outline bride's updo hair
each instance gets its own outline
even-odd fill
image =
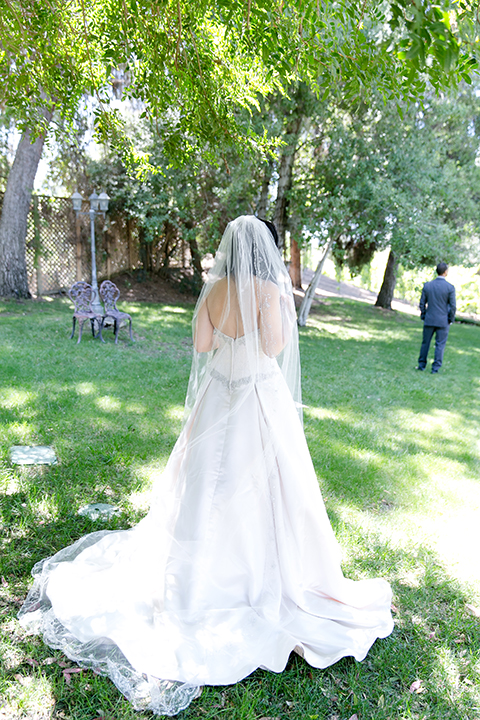
[[[277,247],[277,249],[279,244],[279,240],[278,233],[276,227],[273,222],[270,221],[263,218],[258,217],[258,219],[266,225],[270,231]]]

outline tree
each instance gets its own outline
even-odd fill
[[[13,122],[9,113],[3,112],[0,111],[0,192],[4,193],[9,172],[10,169],[9,156],[11,152],[10,141],[10,135],[13,128]]]
[[[31,296],[29,291],[25,258],[25,242],[27,230],[27,220],[35,176],[45,140],[45,134],[38,135],[33,141],[29,131],[25,130],[20,140],[12,167],[9,173],[3,200],[0,218],[0,296],[13,296],[27,298]],[[45,112],[46,124],[51,120],[51,113]]]
[[[480,172],[476,162],[480,138],[475,127],[480,110],[476,91],[466,88],[456,97],[428,98],[422,109],[410,112],[402,142],[390,150],[390,173],[395,185],[395,193],[392,193],[391,233],[389,238],[390,252],[376,305],[387,309],[391,308],[398,266],[411,267],[434,266],[440,261],[459,264],[478,261],[480,250],[478,235],[480,231],[480,214],[478,204],[480,185]]]
[[[390,250],[382,284],[375,303],[375,306],[384,308],[385,309],[391,309],[391,304],[393,299],[396,282],[399,259],[398,255],[392,250]]]
[[[475,9],[463,0],[451,7],[447,0],[434,6],[421,0],[391,0],[379,6],[374,0],[357,3],[346,0],[320,6],[316,0],[253,0],[246,5],[243,0],[99,0],[73,0],[67,4],[56,0],[0,0],[0,30],[3,48],[0,57],[0,100],[15,109],[18,116],[37,128],[43,106],[55,105],[63,117],[72,118],[84,92],[98,98],[98,128],[100,135],[118,137],[119,119],[105,91],[118,72],[127,74],[126,94],[145,103],[145,114],[164,128],[168,150],[188,155],[193,144],[222,139],[229,145],[243,137],[247,143],[253,136],[239,126],[232,111],[236,106],[255,107],[261,95],[301,78],[322,95],[340,87],[343,97],[360,96],[373,85],[385,96],[417,96],[425,88],[425,75],[435,88],[457,83],[462,74],[467,78],[475,66],[476,36]],[[188,135],[191,146],[183,144]]]
[[[404,108],[403,122],[399,122],[396,108],[382,103],[361,105],[354,112],[341,108],[332,108],[322,136],[312,147],[304,162],[299,163],[293,201],[302,217],[305,230],[321,236],[326,242],[334,238],[332,248],[336,261],[349,267],[355,274],[369,261],[376,250],[391,248],[383,284],[376,304],[390,308],[399,261],[405,267],[419,267],[436,263],[442,259],[448,262],[459,262],[473,253],[480,224],[478,201],[480,172],[475,163],[479,142],[475,126],[480,107],[475,91],[464,88],[456,100],[447,96],[427,98],[423,106]]]
[[[203,153],[198,151],[191,166],[172,167],[165,156],[162,139],[153,130],[145,119],[139,122],[132,119],[132,126],[129,131],[140,151],[149,153],[157,171],[145,173],[140,177],[132,176],[114,148],[106,148],[102,160],[90,161],[85,168],[84,191],[89,192],[92,186],[105,188],[111,198],[109,215],[113,220],[117,212],[128,216],[138,232],[143,268],[150,272],[159,272],[167,276],[178,276],[178,271],[170,269],[170,259],[185,243],[189,246],[194,275],[183,273],[182,284],[192,290],[198,289],[202,282],[202,260],[205,253],[214,252],[228,222],[239,213],[253,213],[257,205],[259,188],[262,182],[263,164],[246,153],[242,160],[231,150],[225,150],[224,162],[217,164],[208,161],[209,148]],[[69,167],[63,158],[54,169],[56,178],[68,187]]]
[[[308,287],[298,313],[298,326],[305,327],[311,307],[321,274],[322,274],[324,265],[334,241],[334,237],[332,235],[329,240],[322,256],[318,264],[313,277]]]
[[[315,292],[328,253],[331,249],[339,262],[344,262],[346,254],[352,267],[360,266],[370,258],[375,248],[375,240],[384,229],[385,221],[384,214],[378,204],[373,201],[372,188],[376,162],[374,144],[367,143],[360,149],[363,136],[352,131],[350,114],[345,104],[329,103],[324,106],[317,126],[312,128],[310,144],[305,146],[297,167],[296,184],[292,193],[292,203],[303,226],[304,236],[317,239],[325,248],[301,306],[298,318],[299,325],[305,325]]]
[[[84,93],[96,98],[96,134],[120,149],[128,166],[148,168],[148,157],[137,152],[125,134],[121,115],[111,104],[108,89],[121,76],[127,97],[142,102],[145,114],[162,137],[164,152],[176,161],[194,158],[197,151],[210,143],[212,159],[217,160],[225,147],[264,148],[268,146],[248,123],[239,122],[235,108],[256,109],[260,95],[287,88],[297,81],[304,81],[316,92],[324,95],[340,89],[345,98],[363,94],[366,88],[375,86],[386,97],[417,97],[425,88],[425,75],[436,88],[455,84],[460,76],[468,80],[475,65],[474,52],[477,35],[473,11],[465,0],[459,0],[453,11],[446,0],[439,6],[416,0],[413,7],[407,0],[392,0],[380,6],[373,0],[359,4],[346,0],[320,6],[316,0],[276,0],[267,4],[262,0],[210,0],[93,0],[0,0],[0,103],[13,109],[23,131],[30,133],[34,142],[45,132],[45,109],[55,107],[59,118],[71,123]],[[2,292],[23,294],[26,280],[20,256],[23,239],[3,232],[0,257],[15,258],[15,281],[5,264],[0,266]],[[26,215],[14,229],[19,234],[26,225]],[[23,214],[28,204],[22,203]]]
[[[285,235],[288,225],[288,210],[289,194],[292,184],[292,178],[296,152],[302,129],[303,124],[311,106],[311,93],[304,83],[300,83],[292,94],[292,101],[282,102],[283,98],[277,98],[277,109],[284,120],[284,131],[282,135],[282,143],[277,164],[277,192],[273,216],[273,221],[277,229],[279,241],[279,249],[283,249],[285,241]]]

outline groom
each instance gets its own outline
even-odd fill
[[[442,364],[444,351],[448,336],[450,324],[454,321],[456,309],[455,289],[453,285],[447,281],[448,267],[446,263],[441,262],[436,267],[437,278],[425,284],[422,291],[420,303],[421,318],[424,322],[423,336],[417,369],[421,371],[425,370],[430,343],[434,334],[436,334],[434,359],[431,372],[437,374]]]

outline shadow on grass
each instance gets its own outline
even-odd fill
[[[52,303],[52,307],[43,308],[26,318],[20,315],[5,318],[0,345],[0,420],[3,430],[0,446],[4,460],[0,467],[0,484],[12,484],[48,503],[45,514],[55,516],[90,501],[121,501],[123,495],[139,490],[141,469],[164,464],[180,431],[183,403],[190,365],[190,328],[191,308],[144,308],[136,322],[137,341],[134,345],[124,338],[117,348],[111,339],[105,346],[89,337],[79,345],[68,340],[69,308],[62,303]],[[46,470],[28,472],[8,467],[8,449],[12,444],[52,444],[59,458],[59,465]],[[62,333],[59,338],[56,327],[61,323]]]
[[[10,303],[11,310],[0,314],[2,321],[0,341],[0,421],[2,428],[0,440],[0,510],[2,518],[0,573],[8,580],[25,574],[34,563],[95,528],[77,514],[79,507],[92,502],[106,502],[122,509],[122,518],[111,522],[127,525],[137,521],[142,513],[137,508],[134,497],[148,488],[150,475],[164,466],[180,431],[184,397],[190,365],[190,330],[191,308],[140,307],[135,322],[136,344],[130,343],[127,335],[115,346],[112,339],[104,345],[88,336],[78,345],[68,339],[70,308],[63,301],[39,305]],[[8,449],[15,444],[48,444],[55,448],[60,463],[51,467],[10,467],[8,460]]]
[[[360,663],[347,657],[326,670],[313,669],[298,656],[292,655],[285,671],[277,675],[259,670],[238,685],[220,692],[210,687],[197,703],[205,712],[200,713],[194,705],[180,716],[188,720],[202,716],[214,719],[226,717],[238,720],[253,720],[260,717],[289,718],[293,720],[347,718],[356,713],[359,718],[374,718],[378,720],[397,720],[401,718],[422,718],[430,720],[472,720],[478,716],[480,693],[478,684],[480,652],[478,620],[468,612],[468,597],[456,583],[445,581],[443,568],[435,554],[424,549],[414,553],[392,548],[381,542],[371,542],[368,553],[362,561],[357,560],[350,568],[349,576],[372,575],[371,556],[377,557],[377,569],[391,582],[394,591],[395,629],[390,637],[376,642],[366,659]]]

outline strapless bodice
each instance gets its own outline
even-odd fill
[[[252,380],[259,382],[277,375],[280,370],[275,358],[268,357],[262,350],[259,332],[251,332],[237,338],[232,337],[223,333],[216,328],[214,332],[215,337],[214,346],[216,346],[210,368],[210,374],[212,378],[221,382],[231,390],[250,384]]]

